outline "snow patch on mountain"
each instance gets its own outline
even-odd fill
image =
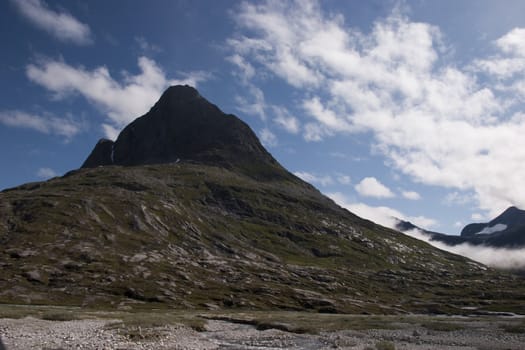
[[[488,226],[484,228],[484,229],[476,233],[476,235],[483,234],[491,234],[496,232],[500,232],[506,230],[508,226],[506,224],[502,224],[500,223],[490,227]]]

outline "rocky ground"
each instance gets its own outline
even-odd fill
[[[456,320],[452,323],[435,322],[432,327],[415,324],[401,326],[396,329],[343,330],[313,334],[298,334],[275,329],[258,330],[255,326],[218,320],[208,320],[200,332],[187,326],[171,325],[131,329],[118,327],[120,321],[107,319],[90,319],[66,321],[52,321],[26,317],[19,319],[0,319],[0,334],[7,350],[15,350],[44,349],[48,350],[71,349],[131,349],[198,349],[350,349],[381,350],[398,349],[417,350],[436,349],[457,350],[522,349],[525,342],[525,334],[518,327],[503,329],[502,325],[507,324],[505,320],[489,321],[485,319],[470,319]]]

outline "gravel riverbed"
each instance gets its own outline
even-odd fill
[[[354,349],[378,349],[382,346],[394,346],[396,350],[428,350],[435,349],[458,350],[482,350],[525,349],[525,333],[506,332],[490,322],[474,320],[475,328],[470,321],[465,321],[465,328],[452,331],[434,331],[415,325],[398,329],[347,330],[314,334],[298,334],[272,329],[261,331],[250,325],[213,320],[208,320],[204,331],[199,332],[187,326],[169,325],[135,330],[133,334],[123,332],[120,328],[111,326],[118,324],[119,320],[101,319],[91,319],[67,321],[51,321],[28,317],[20,319],[0,319],[0,335],[7,350],[22,350],[39,349],[46,350],[79,349],[101,350],[106,349],[134,350],[143,349],[203,350],[214,349]]]

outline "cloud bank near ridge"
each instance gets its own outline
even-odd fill
[[[525,269],[525,248],[513,249],[488,247],[486,246],[476,246],[471,244],[465,243],[453,246],[437,241],[430,240],[429,236],[425,234],[419,229],[405,231],[404,233],[412,237],[426,242],[439,249],[467,257],[473,260],[495,268],[508,269]],[[359,216],[366,218],[384,226],[397,230],[396,226],[399,219],[409,221],[418,226],[431,228],[437,224],[435,220],[423,216],[413,217],[407,216],[403,213],[395,209],[384,206],[375,207],[356,202],[352,202],[344,195],[340,193],[329,193],[326,195],[338,204]]]
[[[417,239],[422,240],[442,250],[448,251],[452,253],[464,256],[492,267],[506,269],[525,269],[525,249],[516,249],[498,248],[483,246],[476,246],[471,244],[465,243],[454,246],[452,246],[436,241],[432,241],[429,237],[419,230],[415,229],[404,232],[406,234]]]
[[[398,219],[400,219],[411,222],[418,226],[422,227],[431,228],[437,226],[437,221],[432,218],[421,216],[409,216],[393,208],[385,206],[372,206],[349,199],[345,194],[338,192],[324,193],[340,206],[361,217],[372,221],[383,226],[395,229]]]

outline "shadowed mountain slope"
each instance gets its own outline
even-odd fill
[[[290,177],[288,172],[280,166],[261,144],[248,125],[233,115],[223,113],[219,108],[202,97],[194,88],[187,86],[172,86],[165,91],[159,100],[148,113],[129,124],[120,134],[115,142],[101,139],[82,166],[83,169],[103,165],[140,165],[173,163],[181,161],[190,161],[211,164],[239,171],[258,178],[271,177]]]
[[[231,308],[274,309],[369,313],[428,312],[465,313],[465,306],[490,310],[524,311],[524,287],[521,278],[498,273],[470,260],[436,249],[427,244],[360,218],[341,208],[314,188],[283,169],[262,146],[247,125],[232,115],[224,114],[190,87],[172,87],[166,91],[149,113],[137,119],[122,131],[116,142],[100,141],[81,168],[46,182],[33,183],[0,192],[0,302],[124,307]]]
[[[469,240],[473,240],[489,246],[502,247],[525,247],[525,211],[514,207],[510,207],[494,219],[487,223],[477,223],[468,225],[461,231],[461,236]]]

